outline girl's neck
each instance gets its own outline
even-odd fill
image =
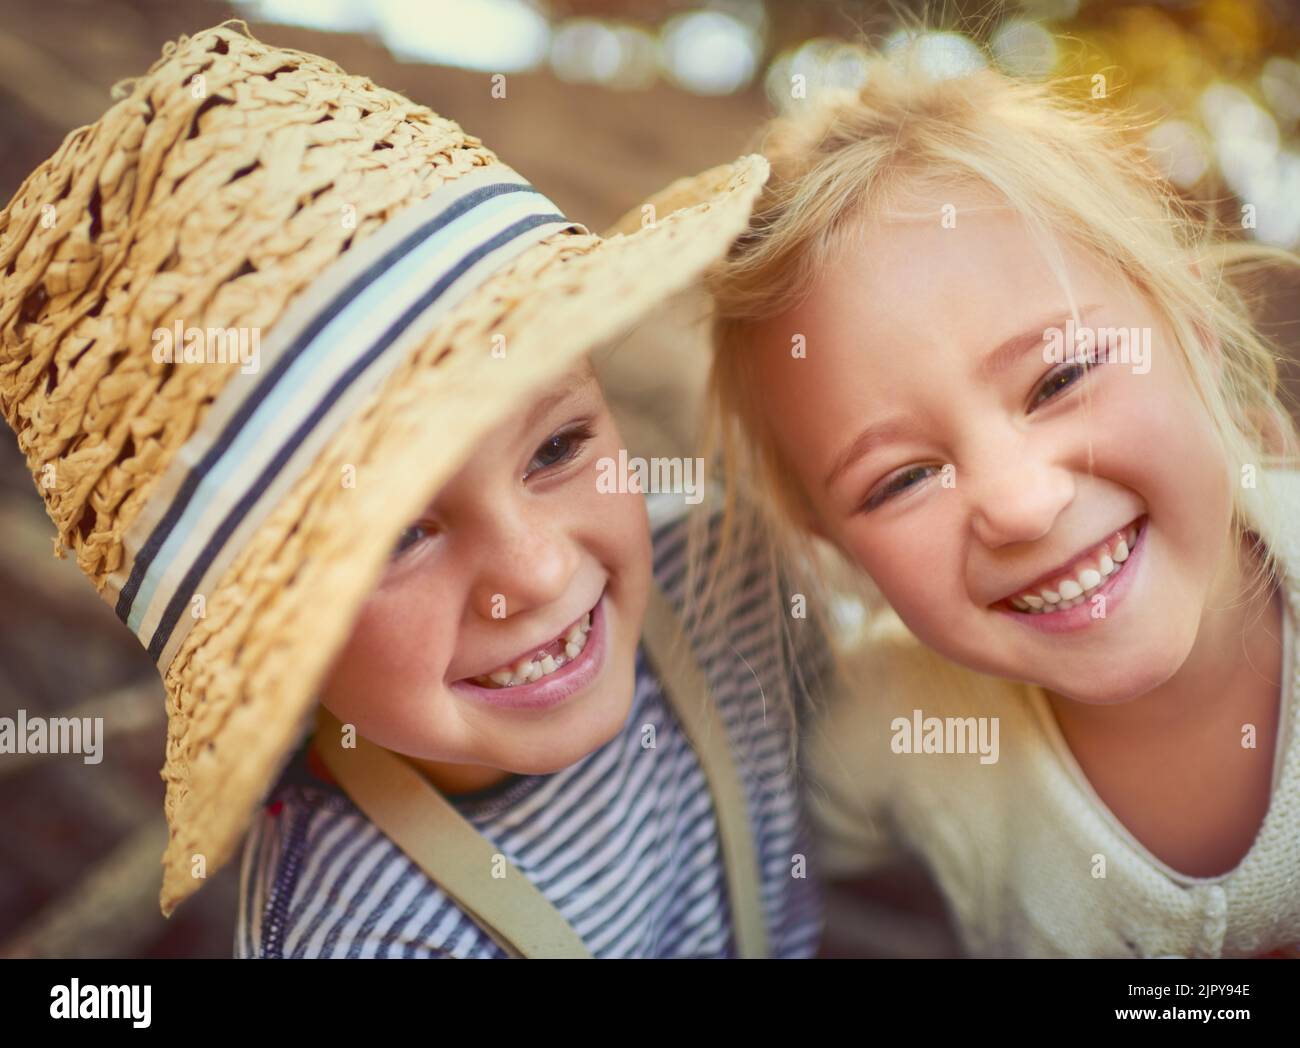
[[[1282,596],[1276,584],[1253,585],[1254,563],[1245,547],[1229,557],[1223,586],[1213,586],[1191,654],[1169,681],[1129,702],[1100,707],[1049,695],[1056,721],[1079,767],[1103,803],[1143,847],[1172,869],[1190,877],[1215,877],[1236,869],[1253,846],[1271,804],[1282,709]]]
[[[1250,720],[1241,704],[1223,702],[1226,696],[1273,695],[1275,704],[1282,676],[1282,596],[1275,579],[1261,578],[1253,538],[1248,536],[1231,550],[1212,587],[1193,648],[1179,670],[1164,683],[1132,701],[1111,705],[1084,704],[1049,693],[1050,704],[1064,733],[1112,731],[1122,727],[1131,739],[1189,731],[1229,712],[1236,721]]]

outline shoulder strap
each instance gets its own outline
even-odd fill
[[[739,956],[746,958],[765,958],[770,956],[761,898],[759,873],[746,800],[718,707],[674,609],[658,586],[652,583],[642,637],[665,691],[701,762],[713,799],[720,834]]]
[[[354,750],[330,743],[341,738],[341,723],[322,706],[316,719],[324,744],[316,749],[331,774],[361,810],[429,876],[478,926],[512,957],[590,958],[590,951],[561,914],[524,874],[495,849],[417,769],[387,750],[357,735]],[[731,755],[726,728],[674,610],[657,586],[651,583],[643,640],[668,698],[697,754],[709,785],[718,822],[738,950],[742,957],[769,956],[759,885],[758,868],[744,793]]]
[[[316,748],[330,772],[359,808],[433,880],[479,927],[513,957],[590,958],[590,953],[575,931],[530,880],[471,825],[418,770],[389,751],[357,735],[355,749],[339,746],[341,723],[321,705],[317,721],[324,744]]]

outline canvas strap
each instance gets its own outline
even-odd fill
[[[592,955],[576,932],[538,888],[503,855],[410,763],[357,735],[355,749],[326,744],[315,747],[333,777],[359,808],[509,956],[528,958],[586,958]],[[666,597],[652,584],[642,640],[670,703],[697,753],[712,795],[719,828],[738,952],[741,957],[767,957],[768,946],[747,804],[719,711],[678,619]],[[342,724],[322,706],[317,721],[322,740],[339,740]]]

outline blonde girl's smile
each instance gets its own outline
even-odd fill
[[[1011,615],[1028,626],[1050,632],[1063,632],[1084,628],[1106,620],[1127,594],[1139,570],[1146,532],[1144,516],[1115,531],[1065,564],[1044,573],[1029,586],[1021,587],[1011,596],[996,602],[991,606]],[[1044,620],[1032,621],[1038,616],[1048,617]]]

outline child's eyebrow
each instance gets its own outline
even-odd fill
[[[552,409],[562,402],[576,396],[587,389],[590,384],[597,381],[593,372],[580,373],[575,382],[573,374],[565,377],[563,385],[544,396],[533,405],[525,419],[524,429],[531,428]]]
[[[1044,344],[1044,331],[1050,328],[1064,329],[1074,313],[1056,311],[1042,322],[1031,326],[1005,340],[987,354],[977,366],[976,373],[981,379],[989,379],[1004,371],[1016,362],[1026,352],[1035,346]],[[1079,309],[1080,321],[1092,311],[1098,308],[1098,304],[1090,304]]]
[[[840,475],[877,445],[897,440],[914,432],[914,428],[909,423],[905,416],[896,415],[869,425],[841,450],[834,462],[823,483],[828,491]]]

